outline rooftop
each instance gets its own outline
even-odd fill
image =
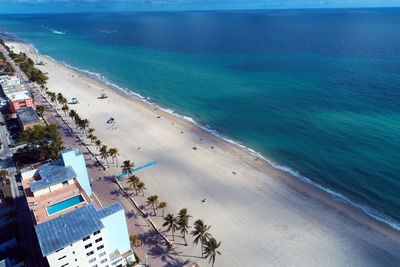
[[[15,92],[7,94],[7,97],[12,101],[19,101],[29,99],[31,99],[31,97],[27,91],[23,91],[19,92]]]
[[[79,208],[35,226],[39,242],[43,255],[47,256],[55,251],[86,237],[96,231],[105,228],[101,220],[101,219],[123,209],[119,203],[115,203],[107,207],[99,210],[98,211],[93,203]]]
[[[20,121],[22,125],[28,125],[38,123],[40,123],[40,118],[32,107],[26,107],[28,108],[24,108],[17,110],[17,114]]]
[[[44,256],[46,256],[57,250],[75,242],[83,238],[104,227],[98,215],[94,203],[86,206],[76,209],[68,213],[59,216],[53,219],[37,225],[35,227],[42,252]]]
[[[95,199],[89,197],[77,182],[67,186],[61,188],[46,194],[38,196],[34,196],[31,191],[29,185],[34,181],[32,177],[31,179],[24,179],[22,182],[25,193],[27,200],[29,206],[32,211],[34,217],[34,221],[38,224],[52,219],[56,217],[69,212],[73,210],[91,203],[95,202]],[[78,204],[67,208],[57,213],[49,215],[48,211],[48,207],[54,204],[75,196],[80,194],[85,201]]]
[[[76,177],[76,174],[72,167],[70,166],[65,167],[61,165],[55,164],[49,164],[43,166],[38,169],[37,173],[40,177],[41,179],[30,184],[30,188],[32,192],[63,182],[73,178]]]

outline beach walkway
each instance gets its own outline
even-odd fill
[[[103,167],[95,158],[93,154],[89,152],[88,148],[82,141],[78,135],[68,124],[65,118],[60,114],[61,110],[57,111],[57,107],[52,106],[46,98],[40,91],[37,86],[30,84],[27,77],[12,60],[9,59],[21,80],[27,83],[32,94],[36,105],[41,105],[45,107],[44,118],[48,123],[57,125],[62,135],[62,139],[67,147],[72,147],[76,148],[84,155],[94,194],[104,207],[117,201],[121,203],[125,210],[129,233],[138,235],[142,242],[142,246],[133,248],[135,252],[139,257],[141,262],[150,266],[182,266],[189,262],[175,252],[153,228],[148,220],[137,210],[129,199],[125,195],[114,181],[116,177],[111,173],[103,168]],[[135,169],[138,170],[157,164],[155,161]]]
[[[146,258],[149,266],[182,266],[190,261],[177,254],[171,247],[169,247],[160,235],[155,232],[147,219],[143,217],[141,213],[137,210],[129,199],[125,195],[114,181],[116,177],[109,171],[102,166],[88,150],[86,146],[82,142],[79,136],[70,127],[62,117],[60,113],[56,113],[55,109],[38,90],[36,86],[32,92],[34,96],[35,103],[46,107],[44,117],[49,124],[56,124],[62,134],[63,141],[67,147],[72,147],[76,148],[84,155],[94,194],[104,207],[117,201],[121,203],[124,207],[130,235],[135,234],[139,236],[143,246],[133,248],[135,252],[138,255],[142,263],[146,263]],[[150,162],[146,167],[156,164]],[[94,150],[93,146],[91,149]]]

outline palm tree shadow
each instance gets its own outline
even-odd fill
[[[148,255],[157,258],[159,258],[166,264],[162,266],[169,267],[182,267],[189,263],[190,261],[188,260],[184,260],[179,258],[180,257],[171,247],[167,246],[162,246],[158,244],[149,249]]]
[[[112,195],[116,197],[118,197],[122,195],[122,192],[118,189],[114,189],[109,193]]]
[[[115,183],[115,178],[116,180],[115,176],[106,176],[102,178],[104,179],[103,180],[107,181],[111,183]]]
[[[163,241],[159,236],[154,230],[151,230],[147,232],[140,235],[140,238],[144,244],[150,245],[153,244],[158,244],[159,242],[163,242]]]

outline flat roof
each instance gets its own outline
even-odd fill
[[[123,210],[123,208],[119,202],[116,202],[106,207],[99,210],[98,209],[98,213],[101,219],[115,213],[121,210]]]
[[[29,99],[31,99],[31,97],[27,91],[23,91],[19,92],[5,93],[7,97],[8,98],[12,101],[19,101]]]
[[[97,210],[95,204],[90,204],[76,209],[68,213],[59,216],[53,219],[44,222],[35,226],[36,231],[43,256],[46,256],[87,236],[98,230],[105,228],[101,220],[101,219],[123,209],[120,203],[117,202],[105,208]]]
[[[39,190],[68,180],[76,177],[77,176],[75,172],[71,166],[64,167],[64,166],[57,164],[48,164],[43,166],[42,166],[37,170],[37,174],[39,175],[41,179],[31,183],[30,186],[31,191],[34,192]]]
[[[99,218],[94,204],[89,204],[89,205],[81,207],[70,212],[59,216],[55,218],[34,226],[36,231],[43,256],[47,256],[48,255],[89,235],[98,230],[104,228],[104,226]]]
[[[22,108],[17,110],[16,112],[19,119],[22,125],[28,125],[36,123],[40,123],[40,119],[35,110],[31,107],[26,107],[28,108]]]

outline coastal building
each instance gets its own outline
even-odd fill
[[[124,210],[118,202],[104,207],[92,193],[83,155],[79,151],[72,149],[66,149],[61,153],[59,162],[48,162],[34,165],[21,171],[22,182],[27,201],[33,216],[37,236],[42,254],[46,257],[50,266],[96,266],[101,267],[110,266],[125,266],[129,263],[134,262],[135,258],[131,249],[128,230]]]
[[[25,108],[19,109],[16,111],[18,120],[20,124],[22,130],[25,130],[29,128],[30,127],[34,127],[32,126],[41,124],[41,121],[39,117],[34,109],[30,107]]]
[[[2,75],[0,78],[0,85],[2,90],[2,94],[8,101],[9,107],[11,112],[15,113],[18,109],[26,107],[30,107],[34,108],[34,103],[30,93],[26,88],[24,84],[22,84],[19,78],[15,76]]]

